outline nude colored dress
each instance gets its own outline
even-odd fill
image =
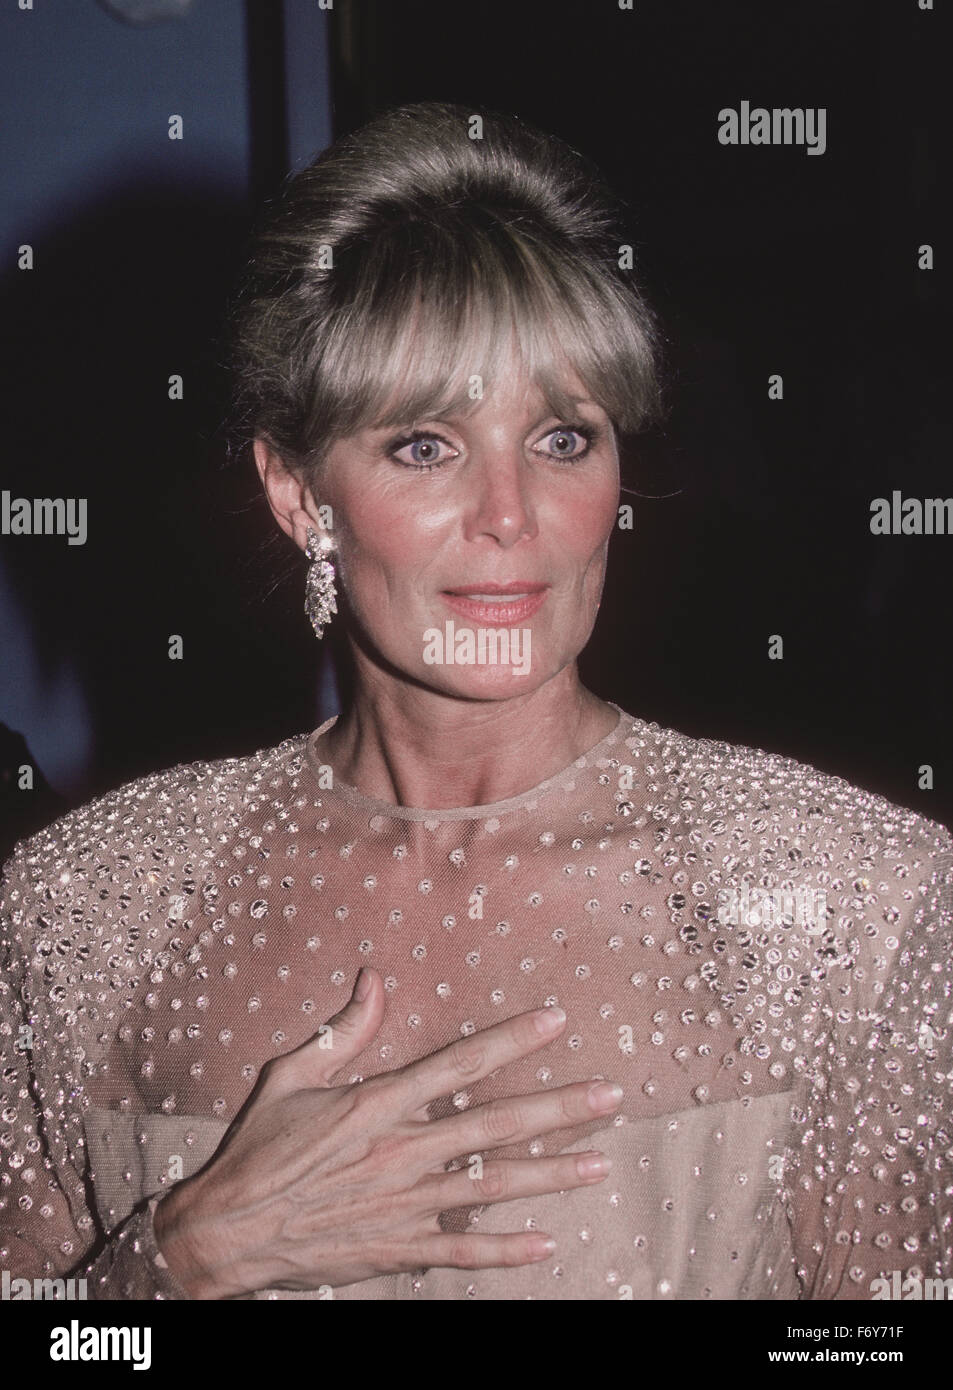
[[[397,807],[330,780],[318,743],[332,722],[249,756],[181,765],[125,784],[18,844],[4,867],[0,943],[0,1265],[17,1277],[86,1275],[90,1298],[186,1298],[156,1248],[151,1224],[155,1200],[210,1159],[266,1061],[300,1045],[348,1001],[359,966],[370,963],[386,980],[386,1016],[377,1037],[334,1081],[335,1085],[387,1071],[522,1011],[558,1001],[569,1017],[557,1041],[430,1107],[433,1119],[494,1099],[603,1076],[625,1087],[618,1112],[494,1151],[503,1158],[599,1148],[614,1160],[610,1176],[590,1187],[442,1213],[443,1230],[501,1232],[538,1228],[557,1237],[554,1256],[534,1265],[478,1271],[434,1267],[333,1288],[333,1299],[870,1299],[875,1277],[953,1278],[953,843],[946,828],[835,777],[777,754],[684,735],[620,712],[616,729],[559,775],[503,803],[435,812]],[[261,1289],[249,1298],[317,1298],[321,1293]]]

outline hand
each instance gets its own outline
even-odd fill
[[[480,1179],[465,1168],[447,1173],[447,1160],[581,1123],[618,1108],[619,1095],[602,1082],[601,1099],[592,1099],[589,1081],[504,1099],[434,1122],[427,1117],[428,1102],[462,1089],[515,1059],[544,1047],[558,1036],[566,1020],[551,1009],[521,1014],[458,1041],[407,1066],[343,1086],[330,1086],[327,1080],[363,1050],[378,1032],[385,1013],[381,975],[365,966],[366,997],[353,997],[329,1022],[333,1046],[320,1045],[325,1028],[297,1049],[264,1064],[254,1088],[205,1168],[173,1189],[156,1207],[155,1237],[173,1273],[194,1298],[227,1299],[265,1288],[307,1290],[345,1285],[389,1273],[436,1267],[475,1269],[524,1265],[551,1255],[543,1233],[446,1234],[437,1219],[445,1209],[495,1203],[569,1189],[602,1180],[611,1162],[597,1153],[485,1162]]]

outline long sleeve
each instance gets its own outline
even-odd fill
[[[810,976],[825,980],[815,1024],[805,1029],[812,1059],[807,1080],[808,1103],[794,1116],[801,1137],[786,1198],[802,1297],[819,1300],[932,1297],[924,1281],[953,1278],[953,843],[944,827],[918,819],[913,837],[900,840],[891,858],[857,859],[855,874],[841,882],[828,932],[814,940]]]
[[[112,1231],[103,1231],[91,1193],[82,1118],[84,1049],[71,1046],[71,973],[66,970],[63,984],[55,984],[57,952],[66,953],[64,941],[44,940],[41,930],[49,924],[38,904],[32,902],[17,911],[18,931],[8,904],[6,874],[0,908],[0,1261],[14,1279],[85,1279],[88,1299],[187,1299],[188,1294],[169,1271],[155,1243],[152,1220],[157,1198],[141,1205]],[[47,957],[42,1001],[34,985],[34,971],[17,937],[26,941],[35,929],[37,958]]]

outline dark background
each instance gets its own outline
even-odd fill
[[[360,0],[321,13],[307,1],[195,0],[187,17],[125,28],[91,0],[51,1],[45,16],[3,16],[4,69],[39,70],[6,126],[0,180],[33,190],[7,219],[1,285],[5,430],[1,484],[15,495],[88,497],[90,540],[80,548],[53,537],[0,537],[1,718],[9,725],[1,848],[93,794],[176,762],[246,753],[313,726],[336,709],[334,683],[302,610],[305,564],[272,520],[253,469],[226,470],[219,428],[225,396],[215,337],[253,213],[292,167],[387,106],[432,98],[515,112],[591,156],[627,203],[640,277],[667,333],[668,418],[625,460],[636,529],[615,535],[601,617],[581,664],[585,683],[633,713],[694,734],[776,750],[840,775],[948,825],[953,819],[953,776],[947,671],[951,537],[870,535],[871,498],[950,494],[949,361],[939,323],[947,301],[946,243],[938,214],[946,28],[914,0],[724,0],[637,0],[631,13],[606,0],[511,0],[478,5]],[[141,61],[149,43],[152,67],[101,102],[101,121],[130,130],[155,98],[154,150],[139,143],[105,178],[87,146],[72,164],[83,196],[55,201],[62,170],[37,136],[60,115],[79,46],[87,75]],[[717,111],[751,105],[827,108],[827,153],[810,157],[803,147],[724,147],[717,142]],[[67,672],[75,698],[63,705],[25,698]],[[12,775],[31,756],[52,785],[20,793]],[[190,164],[164,135],[167,111],[184,113]],[[15,247],[35,244],[37,270],[17,271]],[[167,377],[185,375],[185,401],[167,401]],[[933,244],[938,269],[917,270],[919,244]],[[167,659],[168,634],[183,634],[185,661]],[[768,401],[768,376],[783,375],[784,401]],[[769,635],[784,637],[784,661],[767,660]],[[917,790],[922,763],[933,765],[936,790]]]

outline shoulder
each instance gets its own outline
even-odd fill
[[[674,868],[690,891],[683,894],[686,912],[692,905],[691,893],[703,891],[705,919],[721,935],[727,998],[742,987],[731,972],[758,943],[776,953],[778,967],[808,994],[826,978],[834,1016],[849,1028],[858,1008],[872,1011],[886,1000],[919,1000],[923,1007],[953,989],[953,838],[944,824],[812,764],[756,747],[703,738],[635,720],[624,736],[636,786],[640,785],[645,825],[653,824],[656,849]]]
[[[838,775],[802,760],[758,747],[693,735],[627,715],[621,733],[635,779],[643,778],[643,788],[679,805],[684,821],[743,837],[763,839],[775,834],[779,839],[797,834],[859,853],[877,844],[929,857],[953,852],[953,839],[947,826]]]
[[[77,807],[14,845],[0,872],[0,942],[9,949],[15,940],[25,949],[44,928],[64,928],[64,936],[75,936],[69,925],[79,923],[88,928],[96,916],[105,919],[124,907],[124,920],[175,894],[191,893],[220,854],[231,829],[239,827],[246,806],[261,795],[261,790],[300,759],[307,735],[303,733],[243,756],[185,762],[137,777]]]
[[[760,977],[775,998],[773,1009],[789,1004],[805,1029],[813,1011],[852,1047],[863,1048],[868,1021],[880,1018],[890,1038],[933,1028],[953,993],[953,839],[944,824],[806,762],[759,748],[690,735],[636,719],[621,731],[625,750],[613,749],[612,761],[628,762],[632,770],[632,825],[652,833],[640,839],[666,866],[677,891],[668,899],[673,921],[696,920],[712,933],[716,979],[725,1004],[740,1009],[751,1003],[750,987]]]

